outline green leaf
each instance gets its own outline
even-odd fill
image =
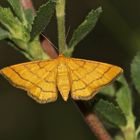
[[[138,139],[140,139],[140,125],[139,125],[136,130],[136,139],[140,140]]]
[[[132,111],[132,106],[133,106],[131,94],[131,91],[124,76],[123,75],[121,76],[117,79],[120,84],[122,85],[118,91],[116,93],[116,100],[119,106],[123,112],[126,118],[127,122],[127,123],[124,127],[120,127],[120,129],[121,129],[123,133],[125,138],[134,139],[135,135],[134,137],[135,133],[134,135],[135,127],[135,117]],[[130,130],[132,131],[129,131]]]
[[[123,135],[119,133],[120,134],[115,135],[114,140],[124,140],[124,136]]]
[[[19,21],[16,19],[10,9],[11,8],[4,8],[0,7],[0,20],[1,24],[3,24],[8,30],[12,31],[15,29],[13,29],[15,26],[16,23],[17,25]]]
[[[131,76],[135,87],[139,94],[140,94],[140,51],[134,58],[131,65]]]
[[[95,27],[96,23],[97,22],[100,15],[102,11],[102,8],[100,7],[95,10],[91,10],[88,15],[85,19],[84,22],[82,22],[74,32],[68,46],[74,48],[87,34]]]
[[[99,112],[99,115],[107,121],[116,126],[122,126],[126,124],[126,120],[124,115],[120,108],[114,105],[114,104],[107,101],[101,99],[95,106],[95,109],[98,114]]]
[[[53,0],[49,0],[46,4],[42,5],[37,12],[32,26],[31,36],[31,40],[35,38],[36,36],[40,34],[49,23],[52,16],[54,12],[55,6],[55,2]]]
[[[27,23],[24,12],[23,7],[21,5],[20,0],[8,0],[8,1],[12,7],[13,9],[13,10],[22,23],[23,23],[26,27]]]
[[[29,34],[25,27],[24,27],[18,19],[19,18],[15,17],[14,16],[10,9],[8,8],[4,8],[0,7],[0,23],[10,32],[11,38],[11,39],[15,39],[27,41],[29,40]]]
[[[115,89],[112,83],[111,85],[103,87],[100,92],[102,94],[107,96],[114,97],[115,93]]]
[[[7,38],[11,35],[8,34],[10,33],[5,30],[1,28],[0,29],[0,40],[2,40]]]
[[[26,18],[26,19],[28,23],[28,29],[31,31],[32,26],[34,18],[34,15],[32,9],[27,9],[24,11]]]
[[[132,101],[131,92],[128,85],[126,80],[125,79],[123,75],[121,76],[116,80],[122,85],[118,91],[116,93],[116,100],[119,106],[125,115],[126,116],[130,116],[128,115],[132,114]]]

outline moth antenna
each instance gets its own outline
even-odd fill
[[[41,34],[52,46],[59,52],[58,48],[46,37],[42,32]]]
[[[71,26],[69,26],[66,34],[66,41],[69,34]]]
[[[66,43],[67,39],[70,29],[70,25],[69,27],[65,37],[65,43],[67,46],[67,41]]]

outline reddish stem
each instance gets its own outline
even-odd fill
[[[97,137],[100,140],[112,140],[112,139],[109,134],[106,130],[103,125],[99,119],[96,115],[96,114],[91,111],[88,111],[88,110],[84,103],[80,102],[75,102],[78,108],[84,117],[85,121],[91,130]],[[47,39],[43,38],[42,42],[41,40],[42,47],[47,54],[52,58],[56,58],[58,55],[54,48],[51,44]],[[23,6],[25,9],[32,8],[34,11],[33,5],[31,0],[21,0],[21,2]]]
[[[41,42],[43,50],[52,58],[54,58],[58,57],[58,53],[56,52],[54,48],[47,39],[43,38],[43,40]]]
[[[108,133],[99,119],[96,115],[95,113],[91,113],[91,112],[85,115],[85,120],[88,125],[93,133],[94,133],[99,140],[112,140],[112,139]]]
[[[34,10],[33,4],[31,0],[20,0],[22,5],[24,9],[33,9]]]
[[[78,108],[82,114],[84,118],[85,122],[86,122],[90,129],[96,136],[99,140],[112,140],[111,136],[109,134],[104,127],[102,123],[98,117],[91,109],[91,108],[87,102],[79,101],[75,101],[76,104]]]

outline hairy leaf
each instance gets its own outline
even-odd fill
[[[55,2],[53,0],[49,0],[46,4],[42,5],[37,12],[32,26],[31,36],[31,40],[41,33],[44,29],[49,23],[52,16],[54,12],[55,6]]]
[[[95,10],[91,10],[86,18],[85,18],[84,22],[82,22],[74,32],[68,46],[71,47],[75,47],[88,33],[94,28],[99,17],[102,11],[102,8],[100,7]]]
[[[32,9],[27,9],[24,11],[27,22],[28,26],[28,29],[31,30],[33,21],[34,19],[34,15]]]
[[[23,7],[21,5],[20,0],[8,0],[8,1],[12,7],[13,9],[13,10],[17,16],[23,24],[27,25],[27,24],[24,12]]]
[[[116,126],[122,126],[126,124],[126,120],[124,115],[120,108],[114,105],[114,104],[107,101],[101,99],[95,106],[95,109],[97,112],[102,117],[107,121]]]
[[[103,87],[105,88],[101,89],[100,93],[107,96],[113,97],[115,94],[115,90],[113,84],[109,85],[111,86]]]
[[[29,36],[27,31],[18,19],[16,16],[15,18],[13,14],[9,8],[4,8],[0,7],[0,23],[10,32],[11,36],[11,38],[25,40],[23,41],[27,41],[29,40]]]
[[[0,20],[1,24],[2,24],[9,30],[13,30],[11,29],[15,27],[15,24],[18,24],[18,22],[16,18],[14,16],[10,9],[11,8],[4,8],[0,7]]]
[[[123,75],[121,76],[116,80],[122,85],[118,91],[116,93],[116,100],[119,106],[125,115],[127,116],[132,113],[132,101],[131,92],[128,85],[126,80],[125,79]]]
[[[1,28],[0,29],[0,40],[1,40],[5,39],[9,37],[9,32]]]
[[[136,89],[137,89],[137,90],[140,95],[140,51],[134,58],[131,65],[131,76]]]

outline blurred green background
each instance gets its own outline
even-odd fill
[[[66,11],[66,30],[70,29],[68,35],[67,40],[69,40],[71,36],[73,31],[84,19],[87,14],[92,8],[96,9],[98,6],[102,6],[103,12],[94,30],[77,46],[73,55],[75,57],[101,61],[118,65],[124,68],[124,73],[127,77],[129,79],[130,64],[134,55],[140,50],[140,0],[87,0],[67,0]],[[79,111],[70,99],[67,103],[63,102],[60,96],[56,103],[51,103],[43,105],[38,104],[33,100],[27,96],[26,92],[15,88],[10,85],[4,78],[0,77],[0,135],[0,140],[36,140],[40,139],[49,140],[91,140],[95,139],[93,134],[85,123],[84,120]],[[0,68],[10,65],[22,62],[28,61],[23,55],[16,51],[4,41],[0,41]],[[56,22],[54,17],[53,19],[47,28],[43,33],[48,36],[53,43],[57,46]],[[34,5],[37,10],[41,4],[45,3],[45,0],[33,0]],[[8,6],[5,0],[0,0],[0,4],[3,6]],[[137,110],[136,114],[140,114],[140,110]]]

